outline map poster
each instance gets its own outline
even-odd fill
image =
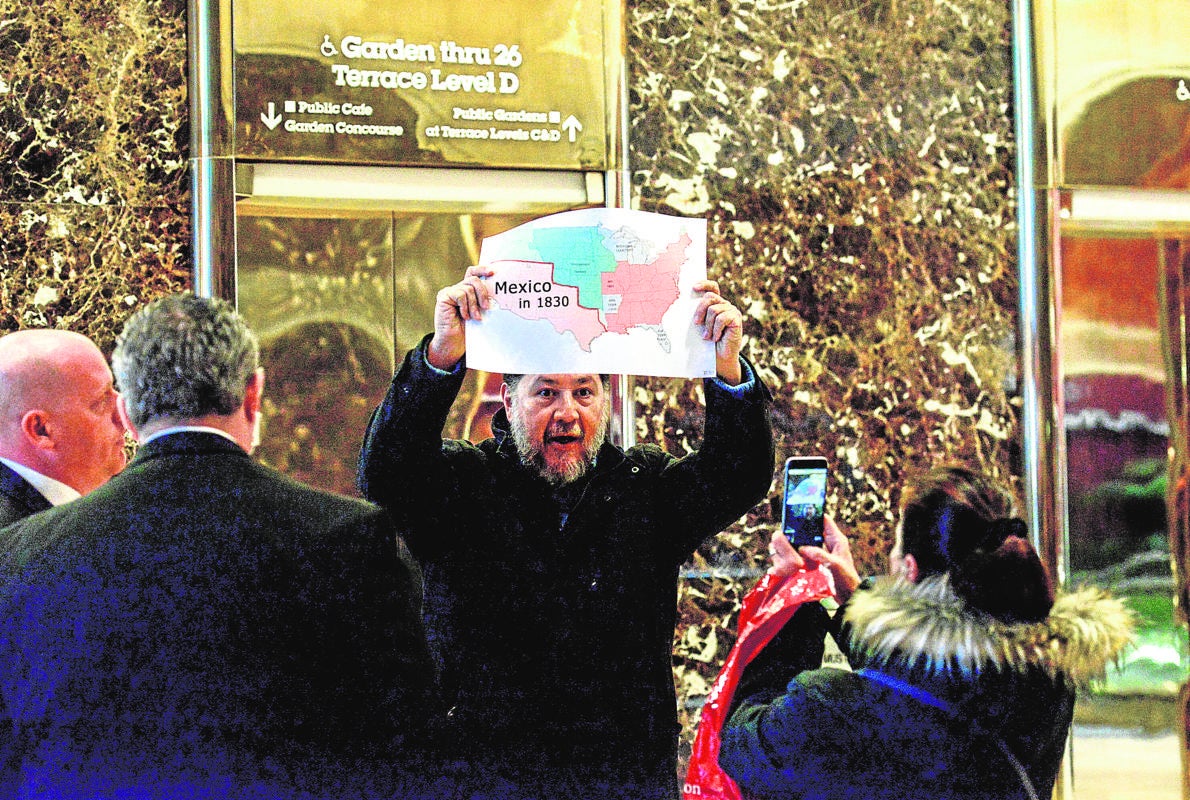
[[[698,297],[692,285],[706,277],[706,221],[630,210],[598,208],[570,211],[543,217],[483,240],[479,262],[495,271],[488,279],[495,303],[482,320],[467,322],[467,366],[497,373],[599,373],[699,378],[715,375],[714,347],[693,323]]]

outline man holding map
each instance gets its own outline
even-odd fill
[[[678,569],[700,543],[730,524],[766,495],[772,478],[774,451],[767,413],[770,395],[741,354],[742,316],[709,279],[693,283],[694,313],[689,325],[712,345],[717,376],[705,379],[706,423],[702,448],[679,459],[650,444],[622,450],[606,440],[610,411],[609,376],[596,374],[506,374],[502,408],[493,420],[494,438],[478,444],[441,439],[441,430],[465,375],[468,325],[484,318],[493,305],[492,268],[480,266],[437,294],[433,332],[407,355],[370,424],[361,455],[360,485],[365,495],[389,509],[425,573],[427,628],[441,671],[448,716],[448,745],[466,787],[452,789],[458,797],[668,800],[677,797],[677,715],[671,663]]]

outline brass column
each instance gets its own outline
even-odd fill
[[[190,124],[190,151],[193,290],[198,296],[215,296],[235,300],[236,223],[234,202],[233,113],[230,105],[233,94],[223,88],[230,87],[232,78],[231,42],[221,39],[221,31],[231,31],[231,0],[190,0],[188,10],[188,81]]]
[[[1038,78],[1038,49],[1034,34],[1039,21],[1033,0],[1012,0],[1012,41],[1016,152],[1017,232],[1021,412],[1020,433],[1023,458],[1024,510],[1033,543],[1058,586],[1066,583],[1068,572],[1068,540],[1066,458],[1061,368],[1058,345],[1058,317],[1060,306],[1060,264],[1054,220],[1060,202],[1051,176],[1053,120],[1046,120]],[[1072,797],[1072,764],[1068,739],[1067,756],[1063,761],[1054,790],[1054,798]]]
[[[1057,315],[1060,304],[1057,253],[1050,250],[1054,245],[1051,217],[1057,205],[1056,193],[1050,193],[1047,127],[1036,118],[1040,106],[1035,67],[1037,55],[1033,40],[1034,9],[1031,0],[1013,0],[1013,51],[1015,116],[1019,294],[1019,345],[1021,356],[1021,432],[1024,467],[1025,512],[1034,543],[1058,584],[1065,583],[1067,574],[1065,456],[1061,378],[1057,355]]]
[[[1160,249],[1162,328],[1163,349],[1166,366],[1166,404],[1170,424],[1169,445],[1169,466],[1166,499],[1167,516],[1177,612],[1183,623],[1190,621],[1190,407],[1187,394],[1190,363],[1190,242],[1179,239],[1164,239]],[[1180,716],[1179,737],[1181,742],[1182,796],[1190,799],[1190,760],[1187,747],[1190,742],[1190,684],[1183,684],[1180,690]]]

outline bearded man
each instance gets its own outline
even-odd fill
[[[441,438],[442,429],[465,374],[465,321],[479,319],[492,302],[484,267],[470,267],[462,281],[438,292],[433,332],[407,355],[369,426],[361,455],[360,486],[366,497],[388,508],[425,573],[425,615],[432,649],[440,663],[447,711],[446,744],[456,772],[443,781],[443,796],[546,800],[583,798],[675,799],[678,727],[671,657],[679,567],[700,543],[733,522],[767,494],[775,457],[767,413],[770,394],[741,355],[742,316],[710,280],[695,286],[700,298],[693,321],[715,345],[717,377],[704,382],[707,411],[703,447],[678,459],[652,444],[622,450],[606,441],[611,402],[608,376],[585,374],[506,375],[491,438],[477,445]]]

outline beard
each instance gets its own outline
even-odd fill
[[[580,457],[572,459],[561,465],[552,465],[546,458],[544,441],[531,441],[523,411],[515,405],[508,413],[511,433],[522,463],[542,477],[553,486],[560,486],[576,481],[588,472],[605,440],[610,421],[610,404],[605,401],[597,427],[585,442]]]

